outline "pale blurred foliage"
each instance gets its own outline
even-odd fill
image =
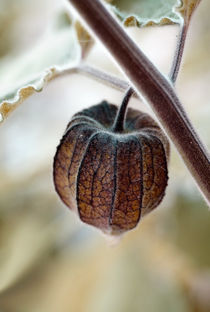
[[[55,149],[72,114],[81,109],[105,99],[117,104],[121,102],[122,94],[89,79],[75,75],[51,82],[44,91],[31,97],[9,117],[0,130],[0,307],[0,312],[104,312],[109,311],[130,312],[191,312],[210,311],[210,214],[190,176],[173,147],[169,169],[170,177],[166,198],[156,211],[141,221],[137,228],[124,236],[116,245],[111,246],[103,236],[96,230],[79,222],[76,216],[67,209],[60,201],[54,190],[52,179],[52,165]],[[210,106],[210,92],[209,88],[210,74],[210,25],[209,18],[210,4],[208,0],[203,0],[194,17],[186,47],[184,63],[177,85],[178,93],[189,115],[206,145],[210,148],[209,126]],[[16,34],[12,31],[13,27],[9,22],[0,24],[1,48],[1,56],[15,43],[19,51],[28,46],[38,37],[58,5],[58,0],[28,1],[27,9],[32,13],[27,19],[21,21],[21,16],[25,16],[23,8],[16,10],[17,1],[0,0],[0,8],[7,1],[11,1],[11,24],[19,20]],[[135,31],[130,28],[129,33],[136,39],[145,51],[164,73],[168,73],[173,52],[177,28],[172,26]],[[98,43],[90,54],[88,62],[119,75],[118,70]],[[132,100],[132,104],[137,107],[137,101]],[[25,0],[18,0],[18,5]]]

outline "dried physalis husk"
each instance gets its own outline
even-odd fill
[[[100,229],[107,234],[119,234],[132,229],[138,224],[140,218],[155,208],[161,201],[164,195],[168,180],[167,167],[167,160],[169,153],[169,144],[163,132],[154,120],[147,114],[130,108],[128,109],[123,131],[119,132],[114,130],[113,126],[117,112],[117,106],[104,102],[84,110],[73,116],[57,149],[54,161],[54,181],[56,190],[64,203],[78,214],[81,220]]]

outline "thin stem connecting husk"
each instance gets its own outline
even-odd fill
[[[135,91],[130,87],[127,91],[120,106],[115,119],[113,127],[113,131],[116,132],[122,132],[124,129],[124,125],[126,114],[127,107],[130,99],[134,93]]]

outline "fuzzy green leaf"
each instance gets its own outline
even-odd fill
[[[20,55],[14,55],[11,53],[5,57],[0,58],[0,122],[6,119],[10,112],[11,112],[29,96],[35,92],[40,92],[46,84],[49,81],[58,75],[62,71],[77,65],[81,58],[81,47],[79,43],[74,24],[71,20],[66,11],[62,11],[49,26],[39,40],[31,48]]]
[[[142,27],[156,25],[164,25],[169,24],[180,23],[181,20],[179,15],[174,11],[174,7],[180,3],[179,0],[105,0],[111,4],[112,9],[119,18],[123,22],[125,26],[135,26]]]

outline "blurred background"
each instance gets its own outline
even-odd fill
[[[114,246],[98,231],[80,222],[77,217],[64,206],[55,192],[52,179],[52,165],[56,148],[67,124],[73,114],[104,99],[116,104],[120,104],[123,94],[86,77],[75,74],[53,80],[41,93],[35,94],[23,103],[0,127],[0,312],[104,312],[108,311],[123,312],[210,312],[210,213],[191,177],[173,146],[169,168],[169,183],[164,200],[156,210],[141,221],[137,228],[124,235]],[[209,0],[203,0],[194,16],[187,41],[182,69],[177,82],[177,92],[189,116],[206,146],[210,149],[210,88],[210,24],[209,20],[210,4]],[[1,63],[12,55],[16,56],[31,48],[47,27],[55,13],[64,2],[56,0],[17,0],[0,0],[0,59]],[[145,29],[127,29],[128,33],[137,41],[139,45],[165,75],[169,72],[178,32],[178,26],[165,26]],[[101,45],[97,42],[85,62],[116,75],[121,75],[116,66]],[[150,112],[150,108],[132,99],[131,105]]]

